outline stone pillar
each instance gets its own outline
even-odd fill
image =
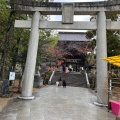
[[[101,59],[107,57],[107,48],[106,33],[106,16],[104,11],[100,11],[102,12],[98,12],[97,17],[97,94],[98,96],[97,101],[98,103],[102,103],[106,105],[107,105],[107,100],[108,98],[107,95],[108,97],[107,92],[108,87],[107,72],[107,62]]]
[[[36,63],[37,53],[38,48],[39,36],[39,28],[40,16],[40,12],[35,12],[34,11],[32,20],[31,31],[30,36],[28,49],[26,62],[24,76],[22,90],[21,96],[17,98],[26,99],[34,99],[34,96],[32,96],[33,83],[35,70]]]

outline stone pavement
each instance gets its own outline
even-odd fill
[[[99,107],[94,105],[94,104],[92,103],[96,101],[96,96],[90,91],[86,88],[74,87],[69,87],[67,86],[66,88],[60,87],[54,86],[56,85],[50,85],[52,86],[47,86],[43,88],[42,88],[37,91],[33,93],[36,98],[33,100],[21,100],[16,98],[10,101],[9,103],[0,114],[0,120],[115,120],[115,114],[114,116],[111,112],[107,112],[107,109],[103,107]]]

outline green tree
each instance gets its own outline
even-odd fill
[[[119,31],[109,31],[111,30],[107,31],[107,55],[108,57],[111,56],[119,55],[120,53],[120,49],[119,51],[120,45],[119,35],[118,37],[119,33]],[[86,36],[86,37],[90,39],[95,37],[96,35],[96,31],[87,31]],[[116,21],[118,19],[118,15],[116,14],[112,15],[107,16],[107,19],[111,19],[112,21]],[[90,48],[94,49],[96,45],[96,41],[94,38],[93,41],[92,40],[88,47],[92,47]],[[91,64],[89,62],[87,63]],[[92,53],[91,55],[93,56]],[[89,61],[88,59],[86,60]],[[86,57],[88,58],[90,57]],[[90,58],[92,58],[91,56]]]
[[[117,35],[114,35],[115,32],[109,31],[107,33],[107,53],[108,57],[111,56],[120,55],[120,49],[119,51],[120,45],[120,41]]]
[[[2,59],[1,60],[1,67],[3,71],[2,74],[4,74],[6,67],[7,67],[11,68],[8,70],[14,70],[15,68],[16,63],[20,64],[24,67],[26,59],[28,44],[29,37],[30,31],[31,30],[21,29],[15,29],[14,27],[14,23],[15,19],[19,19],[18,20],[22,19],[26,20],[28,17],[28,15],[24,14],[12,14],[11,15],[12,11],[6,7],[9,6],[9,2],[5,1],[6,0],[1,0],[0,3],[0,36],[0,55]],[[46,31],[46,35],[43,37],[40,38],[43,39],[39,41],[44,42],[45,38],[46,39],[46,43],[50,43],[50,40],[48,40],[50,36],[50,32]],[[43,15],[42,19],[46,19],[46,20],[50,17],[44,16]],[[40,0],[43,2],[48,2],[48,0]],[[39,55],[38,53],[38,58],[40,58]],[[43,52],[42,55],[44,52],[43,50]],[[30,15],[29,17],[31,17]]]
[[[47,60],[48,61],[49,61],[53,58],[53,54],[50,54],[52,53],[48,50],[53,47],[57,44],[58,40],[58,34],[53,34],[50,30],[44,31],[46,30],[41,30],[40,32],[39,43],[38,48],[38,52],[37,63],[40,63]]]
[[[7,51],[8,37],[8,33],[11,27],[12,20],[11,17],[13,13],[14,12],[9,12],[11,11],[7,9],[8,4],[9,6],[8,2],[4,1],[0,1],[0,10],[1,20],[0,25],[1,29],[0,32],[1,32],[0,36],[1,40],[0,39],[1,45],[1,50],[0,48],[1,56],[1,74],[3,79],[4,79],[5,73],[6,60],[7,56]]]

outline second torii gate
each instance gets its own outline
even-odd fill
[[[32,12],[33,16],[32,20],[28,21],[22,20],[16,20],[15,23],[15,27],[18,28],[26,28],[31,29],[30,37],[27,56],[26,64],[25,68],[25,72],[22,91],[21,96],[18,98],[25,99],[34,99],[34,96],[32,96],[33,81],[34,77],[34,73],[35,69],[37,52],[39,36],[39,29],[57,29],[76,30],[97,30],[97,91],[98,97],[97,102],[107,104],[107,89],[108,85],[107,80],[107,62],[106,62],[101,59],[107,57],[107,51],[106,34],[106,30],[119,30],[120,28],[120,22],[114,21],[107,21],[106,16],[106,14],[113,13],[120,13],[120,3],[119,1],[109,2],[97,2],[77,3],[46,3],[36,2],[24,0],[24,2],[21,0],[11,0],[11,4],[13,9],[17,12],[27,13],[28,14]],[[72,20],[74,15],[97,15],[97,20],[89,22],[84,22],[86,21],[80,22],[81,21],[76,22]],[[62,15],[62,21],[43,21],[40,19],[42,14],[43,15]]]

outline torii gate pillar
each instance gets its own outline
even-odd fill
[[[39,36],[39,32],[40,16],[40,12],[35,12],[34,11],[32,20],[31,31],[30,36],[28,49],[26,62],[24,76],[22,90],[21,96],[17,97],[19,98],[24,99],[34,99],[34,96],[32,96],[33,83],[35,70],[36,62],[37,53],[38,47]]]
[[[97,16],[97,96],[98,94],[97,102],[99,103],[103,103],[107,105],[108,101],[107,100],[108,96],[107,98],[107,88],[108,84],[107,77],[107,62],[102,60],[102,58],[108,57],[107,56],[107,49],[106,34],[106,16],[104,11],[102,11],[98,13]]]

